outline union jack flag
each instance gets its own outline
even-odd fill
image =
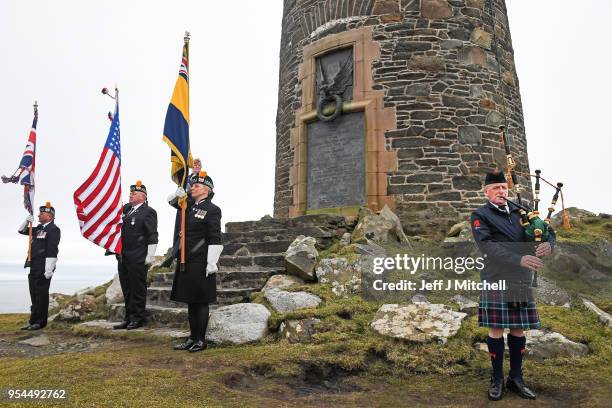
[[[18,168],[11,177],[3,176],[1,178],[4,183],[18,183],[24,186],[24,206],[33,216],[33,207],[35,187],[34,179],[35,169],[35,157],[36,135],[36,130],[38,115],[37,104],[35,104],[34,117],[25,150]]]

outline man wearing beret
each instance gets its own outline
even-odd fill
[[[550,228],[547,242],[527,242],[525,230],[521,223],[520,207],[508,200],[508,184],[502,171],[486,174],[484,192],[488,202],[472,213],[471,223],[474,239],[483,254],[485,267],[481,270],[481,281],[494,282],[502,281],[506,283],[506,290],[482,290],[479,306],[478,317],[479,326],[489,328],[487,343],[492,365],[492,374],[488,394],[488,399],[496,401],[502,399],[504,386],[503,364],[505,344],[503,335],[505,328],[509,329],[508,344],[510,359],[510,369],[506,384],[507,389],[526,399],[536,399],[536,394],[523,382],[522,361],[526,342],[524,330],[537,329],[541,326],[533,294],[535,272],[543,266],[541,258],[551,254],[555,239],[554,231]]]
[[[48,201],[45,206],[40,206],[39,219],[39,225],[32,229],[31,261],[26,263],[24,267],[30,267],[28,278],[31,301],[31,312],[28,325],[22,327],[21,330],[38,330],[46,326],[48,317],[49,295],[50,282],[56,267],[61,232],[54,222],[55,210]],[[17,232],[24,235],[29,235],[29,223],[33,222],[33,215],[28,216]]]
[[[123,322],[114,326],[114,329],[136,329],[144,325],[147,289],[147,276],[148,266],[154,262],[156,248],[158,243],[157,214],[155,210],[147,204],[147,190],[145,185],[138,181],[130,187],[129,203],[123,207],[123,222],[121,230],[122,244],[121,254],[118,258],[118,268],[120,283],[124,295],[126,314]]]

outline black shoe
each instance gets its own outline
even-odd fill
[[[537,396],[533,391],[526,386],[522,378],[523,377],[512,378],[508,377],[506,385],[507,389],[516,393],[522,398],[527,399],[535,400]]]
[[[207,348],[207,343],[201,340],[199,340],[193,344],[188,350],[191,354],[191,352],[196,352],[201,351]]]
[[[119,330],[126,329],[130,322],[128,321],[124,321],[118,324],[113,325],[113,330]]]
[[[31,325],[26,329],[29,331],[33,331],[41,329],[43,327],[40,325],[41,324],[35,323]]]
[[[126,327],[127,330],[132,330],[137,329],[143,326],[143,322],[137,321],[131,321]]]
[[[28,323],[27,325],[20,327],[20,330],[28,330],[31,326],[32,325]]]
[[[181,343],[178,344],[173,347],[174,350],[187,350],[194,345],[194,341],[190,338],[188,338],[185,342]]]
[[[503,393],[503,388],[504,384],[503,379],[498,379],[494,377],[492,377],[488,391],[488,399],[492,401],[498,401],[502,399]]]

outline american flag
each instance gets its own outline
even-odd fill
[[[106,249],[115,253],[121,253],[122,244],[121,237],[122,213],[120,168],[121,162],[119,119],[119,109],[117,100],[108,136],[102,153],[95,169],[89,177],[74,193],[73,197],[80,226],[81,233],[85,238]]]
[[[20,163],[18,168],[11,177],[2,176],[1,178],[4,183],[18,183],[24,186],[24,207],[31,214],[33,214],[33,207],[35,186],[34,183],[35,161],[36,130],[38,115],[37,104],[35,104],[34,117],[31,130],[29,134],[28,141]]]

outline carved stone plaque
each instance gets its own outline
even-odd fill
[[[308,124],[307,201],[307,210],[365,205],[365,128],[363,112],[341,114],[334,122],[324,122],[318,121]]]
[[[343,101],[351,101],[353,90],[353,48],[346,48],[331,52],[316,58],[316,86],[315,93],[318,95],[316,104],[318,108],[321,101],[322,85],[327,84],[328,92],[339,95]]]

